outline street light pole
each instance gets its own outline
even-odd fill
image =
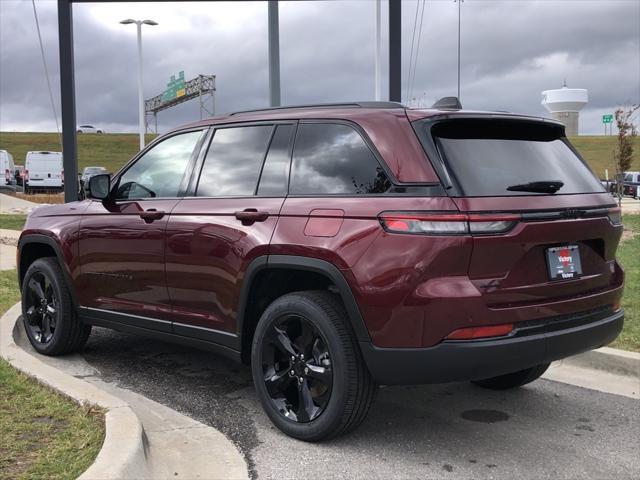
[[[146,127],[144,103],[143,84],[143,74],[142,51],[142,24],[153,26],[158,25],[157,22],[150,20],[139,20],[127,19],[120,22],[122,24],[136,24],[137,28],[137,39],[138,61],[138,89],[139,123],[139,141],[140,151],[145,147],[145,137]]]
[[[140,150],[144,149],[145,141],[146,125],[144,107],[143,82],[142,52],[142,24],[136,21],[137,31],[138,66],[138,89],[139,123],[139,140]]]

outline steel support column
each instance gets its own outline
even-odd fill
[[[64,181],[64,196],[65,202],[75,201],[78,197],[78,175],[76,129],[75,93],[74,80],[73,30],[72,2],[68,0],[58,0],[59,53],[60,63],[61,103]]]
[[[268,0],[268,49],[269,81],[270,107],[276,107],[281,105],[280,74],[280,56],[279,33],[279,25],[278,0]]]
[[[401,0],[389,0],[389,92],[389,100],[401,102],[401,71],[402,67],[401,60],[401,4]]]

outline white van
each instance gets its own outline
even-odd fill
[[[26,153],[25,166],[24,189],[25,193],[30,193],[39,190],[63,190],[64,186],[63,173],[63,158],[61,152],[41,151],[30,151]]]
[[[14,181],[15,167],[13,158],[11,154],[5,150],[0,150],[0,174],[4,177],[6,185],[11,185]]]

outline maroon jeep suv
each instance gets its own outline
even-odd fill
[[[614,257],[622,231],[620,209],[566,138],[560,122],[507,113],[463,111],[455,99],[444,99],[430,109],[412,110],[395,103],[377,102],[291,107],[229,114],[179,128],[156,139],[115,174],[92,176],[85,201],[40,208],[30,214],[19,242],[19,267],[24,325],[32,345],[42,354],[57,355],[81,349],[94,325],[204,348],[251,365],[257,395],[267,415],[280,430],[298,439],[316,441],[345,433],[362,423],[380,385],[471,381],[485,388],[505,389],[524,385],[541,376],[553,361],[610,343],[623,326],[623,271]]]

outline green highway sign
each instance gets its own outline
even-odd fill
[[[162,97],[163,102],[169,101],[180,97],[185,95],[185,82],[184,71],[180,71],[177,80],[175,76],[176,75],[172,75],[170,80],[167,85],[167,89],[163,92]]]
[[[613,122],[613,115],[611,114],[607,114],[609,115],[603,115],[602,118],[602,123],[605,124],[609,124]]]

